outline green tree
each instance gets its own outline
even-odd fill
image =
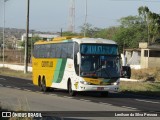
[[[62,36],[78,36],[80,34],[76,33],[73,33],[69,31],[64,31],[66,32],[62,32]]]
[[[105,29],[98,28],[98,31],[95,32],[93,36],[95,38],[101,38],[108,39],[112,40],[114,35],[116,34],[119,27],[111,27],[107,28],[103,28]]]
[[[87,24],[80,27],[81,29],[81,36],[84,36],[84,32],[85,32],[85,36],[88,37],[95,37],[95,34],[101,30],[100,28],[94,27],[90,24],[88,22]]]
[[[159,37],[160,37],[160,15],[156,13],[150,11],[148,7],[144,6],[145,7],[141,6],[138,10],[139,14],[142,18],[145,23],[147,29],[148,35],[148,43],[152,43],[156,41],[154,40]]]
[[[140,17],[136,16],[127,16],[129,17],[124,17],[119,20],[120,24],[121,24],[118,29],[118,26],[117,29],[114,36],[113,35],[113,40],[115,40],[119,45],[121,53],[123,49],[126,48],[137,48],[140,41],[145,41],[147,40],[146,35],[146,31],[145,27],[144,23],[145,24]]]

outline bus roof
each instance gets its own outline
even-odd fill
[[[73,41],[75,41],[80,44],[83,43],[95,43],[108,44],[117,44],[115,41],[106,39],[98,38],[82,38],[80,39],[76,38],[72,38]]]
[[[67,36],[63,37],[59,37],[55,38],[51,41],[45,41],[41,40],[35,43],[36,44],[46,44],[55,43],[70,42],[74,41],[80,44],[83,43],[93,43],[108,44],[117,44],[115,41],[107,39],[97,38],[90,38],[79,36]]]

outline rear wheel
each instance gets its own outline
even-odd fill
[[[72,88],[72,84],[70,80],[69,79],[68,86],[68,91],[70,96],[75,96],[76,95],[76,91],[73,91]]]
[[[41,91],[46,92],[49,90],[49,87],[46,87],[46,82],[44,76],[43,79],[41,81],[41,86],[40,84],[41,90]]]

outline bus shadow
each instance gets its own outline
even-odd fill
[[[122,92],[121,92],[116,95],[117,94],[113,94],[110,96],[114,97],[127,98],[142,98],[155,99],[159,99],[160,101],[160,91],[131,91],[133,92],[129,91],[124,91]],[[118,95],[119,94],[121,95]]]
[[[155,99],[160,100],[160,91],[149,92],[147,91],[137,91],[133,92],[123,91],[125,92],[113,93],[109,93],[108,96],[100,96],[102,95],[98,92],[78,92],[76,96],[75,95],[75,99],[77,97],[94,98],[102,98],[100,99],[106,98],[110,99],[111,98],[134,98],[141,99],[139,98],[145,99],[143,98],[151,99]],[[55,90],[51,93],[59,95],[66,96],[70,97],[68,93],[69,92],[65,90],[61,90],[57,89]]]

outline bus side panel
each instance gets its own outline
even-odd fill
[[[60,83],[62,80],[64,73],[66,65],[67,59],[58,59],[55,70],[54,69],[54,74],[52,82],[55,83]]]
[[[33,58],[32,61],[32,65],[33,71],[32,69],[33,74],[32,72],[33,76],[33,83],[34,85],[38,85],[38,79],[40,75],[42,81],[43,76],[44,77],[46,81],[46,85],[47,87],[51,87],[52,83],[52,79],[54,75],[54,71],[55,71],[58,60],[59,59],[37,59]]]
[[[67,83],[69,79],[72,80],[73,80],[73,77],[75,73],[74,68],[74,64],[72,59],[68,59],[66,60],[64,59],[62,60],[58,63],[57,61],[57,68],[54,75],[53,80],[52,87],[57,88],[63,89],[67,89]]]

